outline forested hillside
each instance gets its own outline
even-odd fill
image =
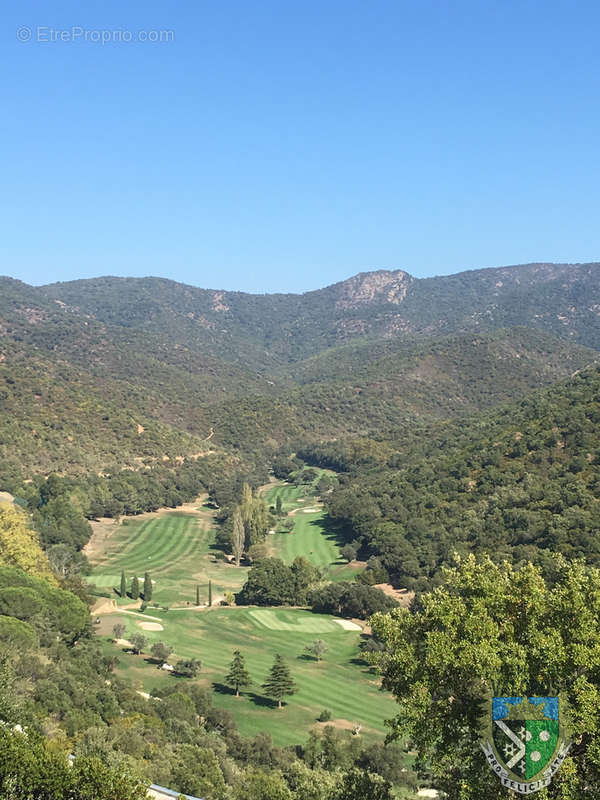
[[[215,800],[267,797],[336,800],[363,797],[409,796],[416,783],[428,779],[430,764],[410,761],[400,746],[368,745],[347,731],[313,730],[305,746],[283,751],[262,732],[252,740],[240,737],[230,714],[213,706],[211,690],[189,678],[173,677],[148,700],[115,676],[114,642],[100,646],[89,623],[86,545],[94,518],[137,514],[190,501],[205,491],[214,512],[214,569],[250,569],[237,603],[304,604],[319,612],[365,617],[397,605],[372,583],[424,591],[444,581],[443,567],[473,552],[531,570],[536,564],[550,588],[560,585],[558,553],[600,567],[600,398],[598,266],[531,265],[420,281],[403,272],[372,272],[306,295],[256,296],[196,289],[157,279],[104,279],[34,288],[6,278],[0,281],[0,490],[10,490],[24,510],[0,505],[0,711],[10,725],[26,725],[31,732],[26,740],[0,729],[17,762],[50,764],[72,797],[80,780],[115,781],[117,796],[139,798],[149,778]],[[343,581],[299,558],[287,563],[269,555],[269,526],[284,525],[295,545],[301,540],[293,515],[267,506],[257,490],[270,476],[303,482],[306,464],[335,469],[312,499],[345,560]],[[77,755],[73,770],[49,755],[41,733]],[[364,636],[364,651],[384,653],[385,625],[378,640]],[[261,511],[261,542],[254,542],[251,533]],[[281,577],[278,595],[270,592],[270,574]],[[154,581],[144,576],[144,604]],[[199,667],[186,650],[180,663]],[[232,548],[239,565],[224,565]],[[419,594],[413,613],[429,601]],[[91,590],[109,600],[100,583]]]
[[[134,468],[227,449],[264,471],[279,448],[343,436],[369,436],[425,419],[478,411],[561,379],[594,360],[597,352],[577,344],[574,340],[595,341],[594,312],[575,304],[577,323],[559,325],[558,335],[525,327],[443,336],[437,331],[463,327],[451,313],[441,325],[380,327],[380,312],[409,314],[409,299],[423,283],[405,274],[381,272],[361,275],[340,284],[303,295],[254,296],[196,289],[160,279],[101,279],[35,288],[7,278],[0,280],[0,477],[6,484],[53,471],[79,475],[122,467]],[[482,331],[508,319],[485,311],[491,296],[500,302],[498,281],[512,293],[510,322],[532,322],[513,293],[544,290],[543,315],[531,324],[543,326],[562,302],[574,303],[573,293],[585,294],[586,308],[593,308],[596,267],[536,266],[433,279],[427,311],[423,295],[411,312],[422,322],[446,308],[479,307]]]
[[[243,360],[257,367],[299,360],[327,347],[361,336],[402,337],[444,335],[465,331],[487,331],[518,325],[543,329],[595,348],[600,348],[600,263],[579,265],[537,264],[462,272],[456,275],[419,280],[400,270],[363,273],[340,283],[300,295],[258,295],[201,289],[157,278],[101,278],[43,286],[45,294],[106,323],[168,335],[192,346],[207,349],[232,362]]]
[[[529,561],[547,568],[551,550],[600,566],[600,426],[600,368],[589,368],[565,383],[469,421],[438,424],[409,435],[359,449],[351,441],[304,449],[301,456],[313,463],[347,470],[327,504],[329,514],[342,526],[348,539],[355,539],[361,556],[368,559],[374,583],[390,578],[395,585],[421,589],[437,581],[441,566],[452,562],[454,554],[487,553],[495,559],[505,558],[518,564]]]

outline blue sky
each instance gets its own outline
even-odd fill
[[[365,270],[398,267],[420,276],[536,260],[579,261],[600,260],[600,47],[600,5],[596,2],[466,1],[301,0],[190,2],[25,2],[2,7],[2,71],[0,143],[2,153],[1,272],[34,284],[106,274],[163,276],[205,287],[258,291],[302,291],[323,286]],[[139,42],[139,32],[171,31],[164,42]],[[123,40],[104,44],[94,41],[104,30]]]

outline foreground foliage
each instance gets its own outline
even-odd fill
[[[417,610],[397,609],[388,614],[377,614],[372,618],[373,631],[386,648],[370,657],[383,673],[383,685],[395,694],[400,709],[391,723],[392,736],[410,736],[422,764],[429,767],[437,784],[453,800],[501,800],[507,793],[488,766],[478,744],[491,695],[561,695],[561,715],[568,715],[572,748],[560,771],[554,776],[551,787],[535,796],[577,800],[600,794],[600,570],[555,557],[553,586],[545,582],[539,569],[529,564],[518,570],[505,563],[499,566],[488,559],[477,560],[472,556],[445,572],[443,585],[422,596]]]

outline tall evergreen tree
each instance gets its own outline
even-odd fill
[[[121,574],[120,587],[120,596],[121,598],[125,598],[127,594],[127,590],[125,573],[124,569]]]
[[[239,506],[244,527],[245,541],[245,549],[246,551],[253,545],[264,541],[269,527],[269,514],[267,506],[264,500],[260,497],[255,497],[249,485],[246,482],[243,487],[241,502]]]
[[[239,697],[239,689],[251,684],[250,676],[245,667],[244,657],[239,650],[235,650],[233,660],[231,664],[229,672],[225,678],[225,682],[235,690],[236,697]]]
[[[297,690],[287,665],[283,660],[280,654],[275,655],[274,663],[266,680],[262,687],[268,696],[278,701],[278,708],[282,709],[282,701],[285,696],[294,694]]]
[[[240,507],[238,505],[234,512],[233,519],[232,542],[232,552],[237,566],[239,567],[241,558],[243,554],[245,541],[245,531],[244,524]]]
[[[278,495],[276,499],[276,512],[278,516],[282,516],[282,500],[280,495]]]
[[[144,601],[149,602],[152,598],[152,592],[153,590],[152,581],[148,572],[146,572],[144,578],[144,588],[143,592],[144,596]]]
[[[196,585],[196,606],[200,606],[200,586],[198,585]]]
[[[213,581],[209,580],[208,587],[208,603],[209,607],[212,606],[212,582]]]
[[[132,580],[131,589],[131,596],[133,600],[137,600],[140,595],[139,579],[135,575]]]

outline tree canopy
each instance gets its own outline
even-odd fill
[[[420,598],[418,606],[413,612],[401,608],[372,617],[373,632],[385,645],[383,650],[370,656],[382,672],[384,686],[394,693],[400,709],[390,724],[393,736],[407,736],[419,754],[420,764],[429,767],[437,785],[453,800],[494,800],[505,796],[505,790],[487,765],[478,744],[492,695],[561,696],[561,713],[568,717],[573,746],[560,771],[554,777],[547,797],[578,799],[600,791],[600,570],[555,556],[552,583],[545,581],[540,569],[530,564],[517,569],[505,562],[499,566],[487,558],[469,557],[444,572],[443,584]]]

